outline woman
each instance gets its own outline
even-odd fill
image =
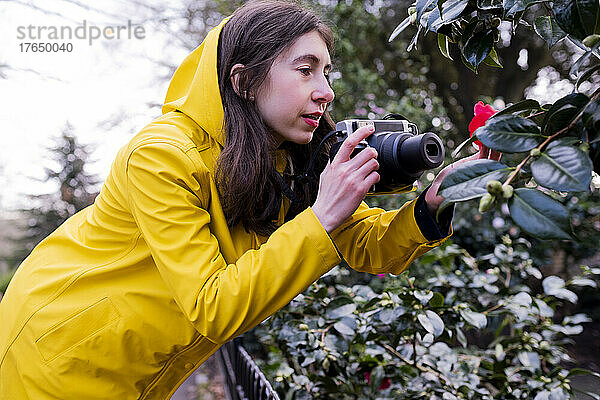
[[[325,153],[319,156],[320,182],[300,182],[289,178],[304,169],[318,142],[333,127],[325,108],[335,98],[327,80],[332,46],[332,32],[311,12],[287,3],[250,3],[212,30],[176,71],[167,94],[162,116],[145,127],[119,152],[95,204],[75,215],[39,244],[19,268],[0,305],[0,398],[5,399],[168,399],[189,374],[225,342],[255,326],[284,305],[344,258],[352,268],[373,273],[401,273],[413,259],[441,243],[449,232],[449,221],[438,225],[431,217],[442,199],[434,194],[441,178],[421,197],[392,212],[368,208],[362,200],[371,185],[378,181],[376,153],[369,148],[350,158],[354,146],[371,133],[366,127],[352,134],[330,164]],[[291,202],[281,194],[288,185],[296,200]]]

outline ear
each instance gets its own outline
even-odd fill
[[[236,93],[239,96],[243,97],[241,93],[239,83],[240,85],[240,74],[243,69],[245,66],[239,63],[234,65],[231,69],[230,74],[230,78],[233,89]]]

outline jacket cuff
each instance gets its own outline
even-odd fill
[[[419,196],[416,201],[414,209],[415,219],[421,232],[426,239],[431,242],[445,238],[451,234],[451,224],[454,213],[454,204],[442,211],[437,221],[434,218],[429,212],[425,199],[425,195],[429,189],[429,185]]]
[[[323,260],[324,265],[327,267],[327,271],[332,267],[338,264],[342,259],[332,239],[310,207],[309,207],[297,215],[294,219],[304,232],[310,237],[315,248],[318,252]]]

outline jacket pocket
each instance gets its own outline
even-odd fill
[[[104,298],[71,316],[64,321],[53,327],[36,340],[36,345],[43,359],[47,362],[51,361],[73,347],[77,345],[96,334],[108,325],[119,319],[120,315],[118,311],[109,298]]]

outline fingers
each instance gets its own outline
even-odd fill
[[[358,144],[360,142],[370,135],[374,131],[374,127],[372,125],[368,125],[360,128],[346,138],[334,158],[334,162],[341,162],[348,161],[354,149]]]

